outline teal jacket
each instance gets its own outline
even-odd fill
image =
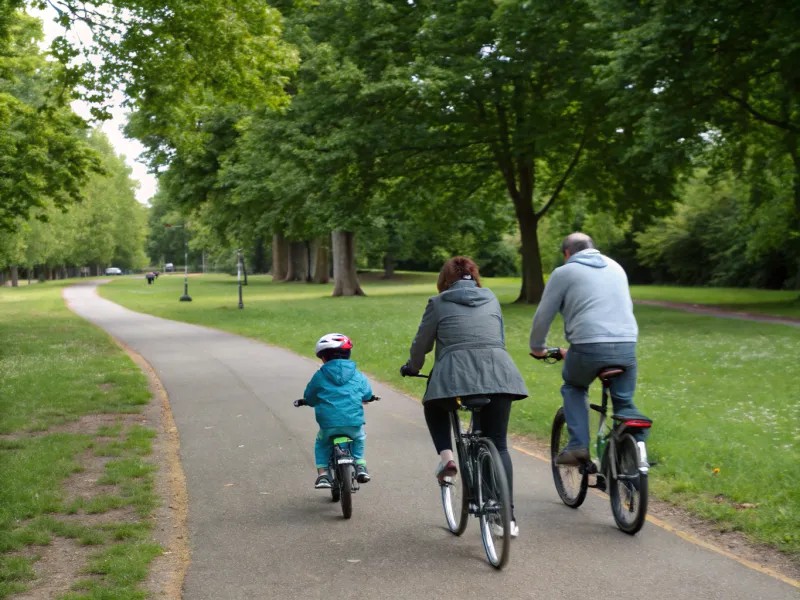
[[[304,393],[304,400],[306,404],[315,408],[315,416],[320,428],[351,427],[359,427],[365,423],[362,401],[367,401],[374,395],[366,377],[357,370],[355,362],[343,359],[334,359],[322,365],[309,382]]]

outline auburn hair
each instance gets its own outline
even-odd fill
[[[437,287],[440,294],[450,288],[454,283],[465,278],[474,280],[478,287],[481,287],[479,269],[473,260],[467,257],[461,256],[457,256],[445,261],[438,278]]]

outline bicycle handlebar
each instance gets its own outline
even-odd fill
[[[293,401],[293,404],[295,407],[308,406],[304,399],[298,399]],[[366,404],[381,400],[381,397],[373,395],[370,399],[362,402],[362,404]]]
[[[543,361],[549,364],[554,364],[560,361],[564,358],[560,348],[546,348],[546,354],[542,356],[537,356],[532,353],[529,354],[537,360]]]

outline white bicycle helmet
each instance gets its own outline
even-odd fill
[[[315,349],[315,353],[318,358],[322,352],[326,350],[337,349],[348,350],[352,349],[353,345],[350,339],[345,335],[338,333],[331,333],[323,336],[317,343]]]

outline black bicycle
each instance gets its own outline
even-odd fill
[[[601,415],[596,440],[596,459],[579,465],[556,465],[556,458],[567,444],[569,438],[563,406],[558,409],[553,422],[551,434],[551,466],[557,492],[564,503],[571,508],[577,508],[584,502],[589,486],[604,491],[608,490],[612,511],[616,524],[624,532],[634,536],[642,527],[646,518],[648,503],[648,478],[649,466],[645,442],[637,440],[635,435],[652,426],[652,420],[642,418],[630,418],[611,414],[612,427],[607,421],[609,389],[613,378],[623,373],[624,369],[617,366],[607,366],[599,371],[597,376],[602,383],[602,405],[590,404],[590,408]],[[552,364],[561,360],[563,356],[559,348],[548,349],[545,356],[535,358]],[[589,476],[595,476],[594,484],[589,481]]]
[[[331,494],[333,502],[340,502],[344,519],[350,519],[352,515],[352,495],[360,489],[355,470],[355,459],[352,455],[350,446],[353,440],[347,436],[343,435],[333,439],[333,450],[327,467],[329,480],[331,481]],[[294,400],[294,407],[307,406],[304,399]],[[366,404],[380,400],[380,396],[373,396],[370,400],[362,403]]]
[[[484,549],[488,560],[493,567],[501,570],[508,561],[510,552],[511,496],[505,470],[499,453],[492,441],[482,436],[479,426],[481,408],[489,404],[491,399],[487,397],[473,396],[457,399],[458,409],[451,412],[450,416],[457,454],[460,477],[446,477],[440,482],[442,502],[448,529],[459,537],[466,530],[469,514],[478,518]],[[469,427],[465,430],[459,417],[459,410],[471,413]],[[428,379],[426,375],[418,374],[413,376]]]

